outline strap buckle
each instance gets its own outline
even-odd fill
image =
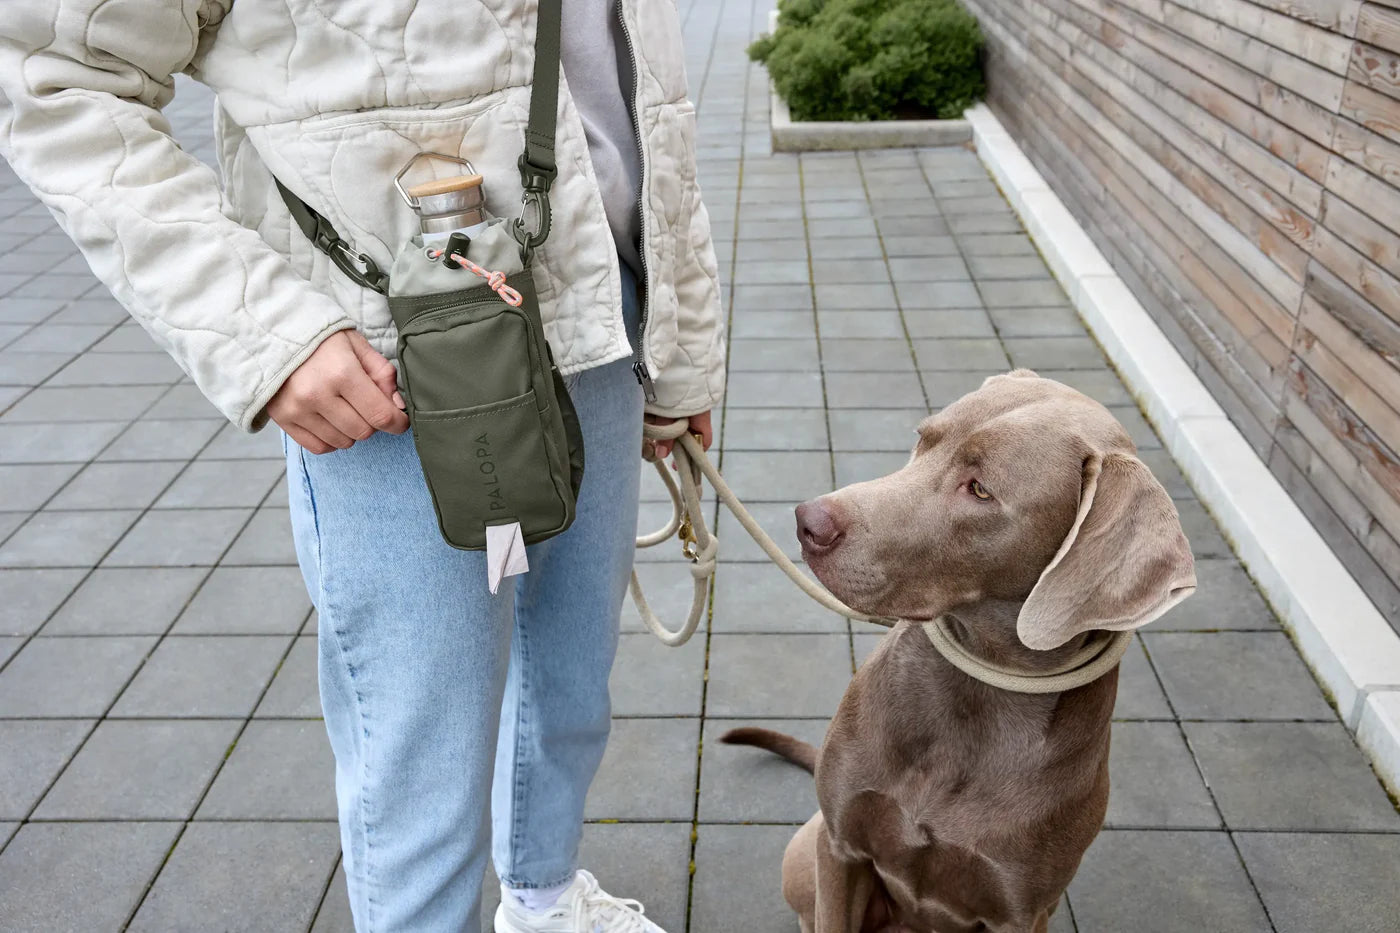
[[[316,244],[344,274],[361,285],[382,293],[387,289],[387,277],[368,254],[355,252],[344,240],[328,237],[324,231],[318,231]]]
[[[514,221],[513,234],[519,243],[522,261],[528,265],[534,250],[544,243],[549,234],[551,225],[551,210],[548,193],[557,174],[557,167],[541,167],[532,163],[523,152],[518,161],[523,190],[521,215]]]

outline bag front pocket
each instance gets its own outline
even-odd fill
[[[486,526],[519,521],[527,543],[557,533],[572,520],[571,509],[555,482],[534,389],[500,402],[461,409],[415,412],[412,422],[415,442],[445,540],[457,548],[485,548]]]

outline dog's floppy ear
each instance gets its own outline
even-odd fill
[[[1090,456],[1084,463],[1079,509],[1073,526],[1018,613],[1018,638],[1031,649],[1048,650],[1062,645],[1076,635],[1092,629],[1129,630],[1147,624],[1190,595],[1196,588],[1193,557],[1172,501],[1144,463],[1132,455],[1113,453]]]

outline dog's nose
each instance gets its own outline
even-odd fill
[[[804,549],[813,553],[824,553],[834,548],[843,536],[843,531],[831,510],[818,498],[803,503],[796,508],[797,529],[799,540]]]

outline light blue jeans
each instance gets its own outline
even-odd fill
[[[567,532],[528,548],[529,573],[505,580],[495,598],[488,593],[484,553],[455,550],[442,541],[411,437],[379,433],[347,450],[314,457],[286,438],[292,527],[299,561],[319,618],[319,691],[336,764],[336,787],[345,873],[357,931],[474,932],[479,929],[480,892],[489,845],[499,877],[515,887],[548,887],[567,881],[575,872],[585,796],[604,752],[610,726],[609,680],[636,529],[643,399],[626,359],[568,378],[585,439],[586,469],[574,524]],[[629,285],[623,314],[635,336],[637,308]]]

